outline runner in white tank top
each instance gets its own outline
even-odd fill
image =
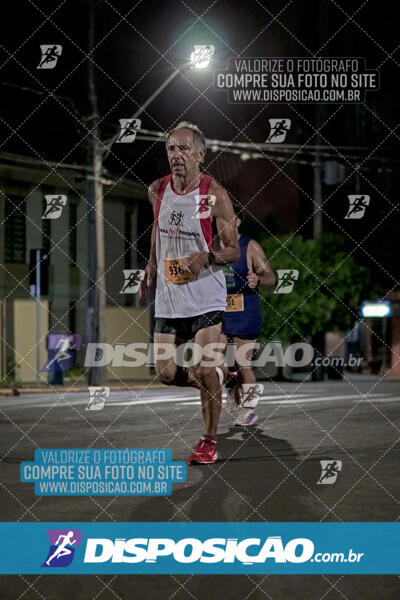
[[[226,289],[225,280],[221,267],[236,261],[240,254],[232,204],[225,190],[210,177],[201,173],[200,166],[204,160],[206,149],[204,136],[196,126],[185,122],[177,126],[167,137],[167,154],[172,174],[154,182],[149,188],[149,199],[152,203],[155,219],[153,227],[150,257],[141,286],[141,296],[146,297],[148,288],[157,281],[155,307],[155,356],[156,370],[160,380],[168,385],[193,386],[200,389],[205,427],[204,435],[196,445],[188,462],[200,464],[216,462],[216,435],[221,406],[221,388],[223,381],[221,368],[207,365],[210,360],[209,356],[203,355],[200,362],[190,371],[177,365],[176,348],[181,342],[194,338],[194,342],[203,348],[210,343],[221,349],[220,334],[226,306]],[[212,252],[212,233],[211,224],[213,217],[224,247],[216,252]],[[198,196],[207,196],[202,201]]]
[[[156,214],[156,244],[157,272],[172,277],[177,269],[175,263],[163,262],[167,259],[175,259],[199,252],[212,252],[212,235],[211,216],[205,216],[210,212],[203,200],[204,210],[199,212],[199,196],[207,196],[213,180],[207,175],[202,175],[200,183],[196,188],[185,193],[180,193],[174,190],[172,174],[161,179],[157,195]],[[155,318],[178,318],[191,317],[215,311],[226,311],[226,287],[225,278],[221,266],[207,266],[194,280],[179,285],[165,281],[166,277],[161,276],[157,278],[155,309]]]

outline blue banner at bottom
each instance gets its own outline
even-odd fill
[[[274,522],[270,523],[256,522],[242,523],[228,522],[167,523],[141,522],[102,523],[70,522],[20,523],[4,522],[0,524],[0,574],[259,574],[400,574],[400,523],[365,522],[347,523]]]

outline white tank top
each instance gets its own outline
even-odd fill
[[[226,305],[226,289],[225,278],[221,267],[213,266],[202,270],[196,280],[181,284],[167,283],[164,276],[164,259],[176,259],[192,253],[203,251],[208,252],[212,251],[212,235],[211,218],[200,218],[195,215],[196,209],[196,195],[207,195],[212,178],[204,174],[198,188],[184,194],[179,194],[173,189],[172,174],[166,176],[161,180],[157,196],[156,213],[155,219],[156,229],[157,283],[155,302],[155,317],[166,318],[179,318],[192,317],[213,311],[225,311]]]

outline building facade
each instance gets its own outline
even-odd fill
[[[1,307],[0,326],[1,338],[0,353],[1,377],[6,378],[16,370],[17,381],[28,382],[37,380],[36,359],[38,334],[37,314],[40,321],[40,360],[47,356],[46,333],[77,333],[82,336],[83,346],[76,359],[76,367],[83,367],[87,329],[87,318],[90,244],[94,243],[89,234],[89,213],[86,195],[86,168],[79,165],[54,165],[28,158],[3,153],[0,157],[0,289]],[[146,261],[143,240],[148,239],[150,232],[140,229],[139,220],[140,208],[147,200],[147,191],[143,185],[127,180],[116,181],[106,180],[103,188],[106,288],[106,320],[113,324],[106,333],[106,341],[110,343],[142,341],[148,337],[150,320],[145,307],[140,307],[137,294],[121,294],[124,282],[123,270],[142,268]],[[41,268],[42,288],[39,311],[35,309],[36,301],[32,295],[36,274],[32,251],[40,249],[48,259],[48,269]],[[47,208],[46,196],[66,197],[66,202],[55,218],[43,218]],[[135,372],[131,368],[128,379],[146,376],[148,371]],[[117,379],[123,374],[115,376],[110,371],[107,377]],[[41,374],[41,380],[47,380],[46,374]],[[48,288],[45,282],[48,270]]]

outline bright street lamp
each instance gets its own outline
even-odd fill
[[[361,315],[364,317],[376,317],[380,318],[389,317],[391,314],[391,306],[389,302],[382,301],[380,302],[372,302],[364,301],[361,306]]]
[[[193,45],[193,51],[190,57],[191,67],[198,69],[204,69],[208,67],[215,52],[215,45]]]

